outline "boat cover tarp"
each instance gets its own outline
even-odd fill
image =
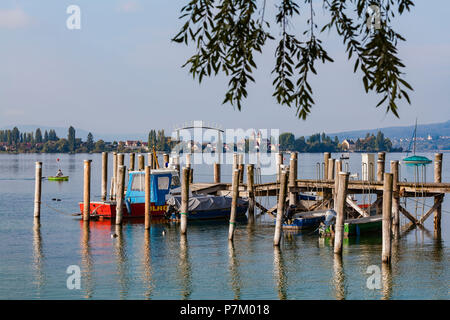
[[[200,211],[217,210],[222,209],[231,208],[232,198],[228,196],[199,195],[189,197],[188,211]],[[174,207],[179,211],[181,207],[181,196],[172,196],[168,198],[167,204]],[[238,206],[248,206],[248,200],[246,199],[238,198]]]

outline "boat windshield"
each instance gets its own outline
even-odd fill
[[[144,177],[145,179],[145,174],[132,174],[133,178],[131,186],[131,191],[144,191],[145,189],[145,184]]]
[[[131,175],[132,176],[131,189],[130,191],[140,191],[144,192],[145,190],[145,174],[143,173],[136,173]],[[169,177],[164,176],[162,177],[157,177],[157,182],[159,191],[160,190],[165,190],[169,189]],[[175,188],[180,186],[180,181],[178,176],[172,176],[170,188]]]

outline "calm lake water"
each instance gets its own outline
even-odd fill
[[[382,270],[382,289],[368,289],[366,283],[369,276],[366,269],[372,265],[381,267],[381,236],[353,238],[345,240],[342,261],[334,259],[332,245],[309,231],[302,233],[285,232],[280,250],[273,248],[273,222],[264,216],[251,228],[244,223],[238,224],[233,247],[228,244],[228,222],[189,223],[187,239],[180,237],[178,224],[153,224],[146,234],[142,223],[125,223],[120,232],[108,221],[90,222],[90,229],[71,213],[79,212],[78,202],[82,201],[83,183],[83,159],[92,159],[92,200],[100,197],[101,154],[56,155],[38,155],[34,154],[10,155],[0,154],[0,299],[276,299],[449,299],[450,267],[450,195],[446,196],[442,209],[442,232],[440,237],[433,232],[433,217],[428,218],[425,230],[415,229],[403,236],[393,247],[393,261],[391,270]],[[43,188],[40,226],[34,222],[33,215],[35,161],[43,161],[43,176],[54,175],[58,168],[57,157],[64,173],[70,175],[70,181],[61,183],[43,180]],[[299,154],[299,178],[317,178],[316,163],[323,160],[323,154]],[[68,275],[66,271],[69,265],[79,265],[82,274],[81,289],[69,290],[66,285]],[[194,181],[212,182],[212,166],[194,165]],[[417,198],[418,202],[407,200],[408,210],[419,215],[433,206],[431,198],[424,204],[422,198]],[[350,154],[349,171],[361,173],[361,154]],[[450,158],[448,153],[443,156],[443,182],[450,182]],[[401,166],[401,180],[414,181],[414,170]],[[231,165],[222,165],[222,181],[231,181]],[[386,163],[388,169],[390,160],[401,160],[406,154],[387,154]],[[433,169],[431,164],[427,169],[427,181],[433,181]],[[259,199],[263,205],[272,204],[274,200]],[[275,176],[264,176],[262,181],[273,181]],[[433,160],[435,154],[422,154]],[[113,232],[118,232],[118,238],[110,238]],[[110,156],[110,172],[113,164]],[[333,154],[334,159],[341,154]]]

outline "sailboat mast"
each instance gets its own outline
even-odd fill
[[[416,120],[415,124],[414,137],[414,142],[413,149],[413,153],[415,156],[416,148],[416,139],[417,123],[417,117]]]

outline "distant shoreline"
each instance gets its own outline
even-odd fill
[[[82,154],[100,154],[103,152],[77,152],[73,153],[69,152],[18,152],[0,151],[0,155],[5,154],[47,154],[67,154],[71,155]],[[335,152],[329,152],[332,153],[339,154],[346,153],[353,154],[374,153],[383,152],[395,154],[393,153],[408,153],[404,151],[356,151],[352,152],[342,151],[337,151]],[[450,153],[450,150],[429,150],[425,151],[417,151],[417,153],[437,153],[435,152],[444,153]],[[126,152],[110,151],[104,151],[112,154],[114,152],[128,154],[133,153],[140,154],[151,153],[149,152],[125,151]],[[306,153],[316,154],[314,153],[320,154],[325,152],[319,151],[315,152],[315,151],[308,152],[290,151],[281,151],[282,153],[287,154],[294,152],[303,153],[308,154]],[[170,154],[172,153],[169,151],[156,151],[157,155]],[[223,152],[226,153],[234,153],[232,152]],[[199,152],[193,152],[196,153],[201,153]],[[408,152],[411,154],[413,152]],[[244,152],[247,154],[248,152]]]

